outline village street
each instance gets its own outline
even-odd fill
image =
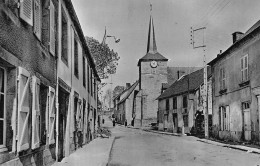
[[[121,126],[117,126],[111,129],[112,135],[116,137],[110,156],[109,166],[161,166],[159,165],[167,166],[165,165],[174,166],[184,166],[188,165],[199,166],[217,166],[221,165],[248,166],[255,166],[260,165],[260,155],[258,154],[248,153],[243,151],[226,148],[201,142],[197,141],[198,138],[190,136],[184,136],[180,137],[176,136],[171,136],[148,132],[136,129],[128,128]]]

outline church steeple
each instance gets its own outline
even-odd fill
[[[147,50],[146,55],[141,58],[138,62],[138,66],[140,66],[141,62],[146,61],[168,61],[168,59],[163,56],[157,51],[157,47],[155,37],[154,24],[152,14],[152,5],[150,4],[151,9],[149,10],[151,11],[149,25],[148,35]]]
[[[150,19],[149,25],[148,38],[147,49],[147,53],[157,53],[157,49],[155,37],[155,33],[154,29],[153,18],[151,14]]]

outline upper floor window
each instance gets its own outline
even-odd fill
[[[85,56],[83,56],[83,86],[86,87],[86,67]]]
[[[243,82],[248,81],[249,77],[248,79],[248,55],[246,55],[242,57],[241,60],[241,76],[242,80],[241,81]]]
[[[169,110],[169,99],[166,99],[166,110]]]
[[[90,87],[91,89],[90,90],[91,92],[91,96],[93,96],[93,73],[91,68],[90,70],[90,76],[91,74],[90,79]]]
[[[187,108],[188,105],[187,96],[188,95],[184,95],[183,98],[183,108]]]
[[[175,96],[173,99],[173,109],[177,109],[177,98]]]
[[[61,43],[62,48],[61,53],[61,58],[63,62],[67,65],[68,65],[68,25],[67,20],[64,9],[62,9],[62,25],[61,25],[62,30],[61,34],[62,32],[62,40],[61,38],[62,45]]]
[[[88,93],[90,93],[90,68],[88,64],[87,67],[87,77],[88,83],[87,83],[88,85],[87,90],[88,88]]]
[[[78,62],[78,43],[76,39],[74,39],[74,74],[78,79],[79,77]]]
[[[1,148],[5,148],[5,143],[6,135],[5,131],[6,129],[5,108],[5,91],[6,87],[5,86],[5,82],[6,78],[5,71],[3,68],[0,68],[0,150],[1,152]]]
[[[226,89],[226,78],[225,69],[224,68],[220,68],[220,88],[221,90]]]

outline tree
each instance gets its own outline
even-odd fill
[[[99,41],[91,37],[85,37],[87,42],[87,44],[90,50],[90,52],[94,59],[96,66],[97,72],[101,80],[102,79],[107,79],[110,74],[114,74],[116,72],[117,64],[118,66],[118,61],[120,58],[117,52],[115,52],[109,48],[107,44],[102,44],[98,42]]]
[[[125,87],[124,89],[124,86],[119,86],[119,85],[115,87],[113,91],[113,99],[115,97],[124,91]]]

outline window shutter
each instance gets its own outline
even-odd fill
[[[33,26],[33,0],[20,0],[20,15],[21,19],[22,19],[30,25]]]
[[[30,110],[29,93],[29,89],[30,75],[28,71],[20,67],[19,66],[18,73],[18,132],[17,137],[18,141],[17,146],[17,151],[20,152],[20,151],[25,150],[29,148],[29,128],[28,123]]]
[[[40,145],[40,113],[39,98],[40,84],[40,80],[38,78],[34,76],[32,79],[32,113],[32,149],[38,148]]]
[[[82,102],[79,102],[77,112],[77,116],[78,130],[81,131],[82,131],[82,117],[83,119],[82,115],[83,117],[82,113],[82,109],[83,105],[82,107]]]
[[[226,106],[226,110],[227,118],[226,116],[227,122],[227,130],[230,131],[230,107],[228,106]]]
[[[39,0],[34,0],[34,32],[38,39],[41,40],[41,1]]]
[[[48,93],[49,101],[49,144],[51,144],[55,143],[54,126],[55,128],[55,101],[54,103],[55,99],[55,92],[54,88],[50,87],[49,88],[49,95]]]
[[[50,28],[49,27],[50,33],[50,37],[49,46],[49,50],[52,55],[55,55],[55,8],[53,3],[52,0],[50,0],[50,24],[49,22]]]

